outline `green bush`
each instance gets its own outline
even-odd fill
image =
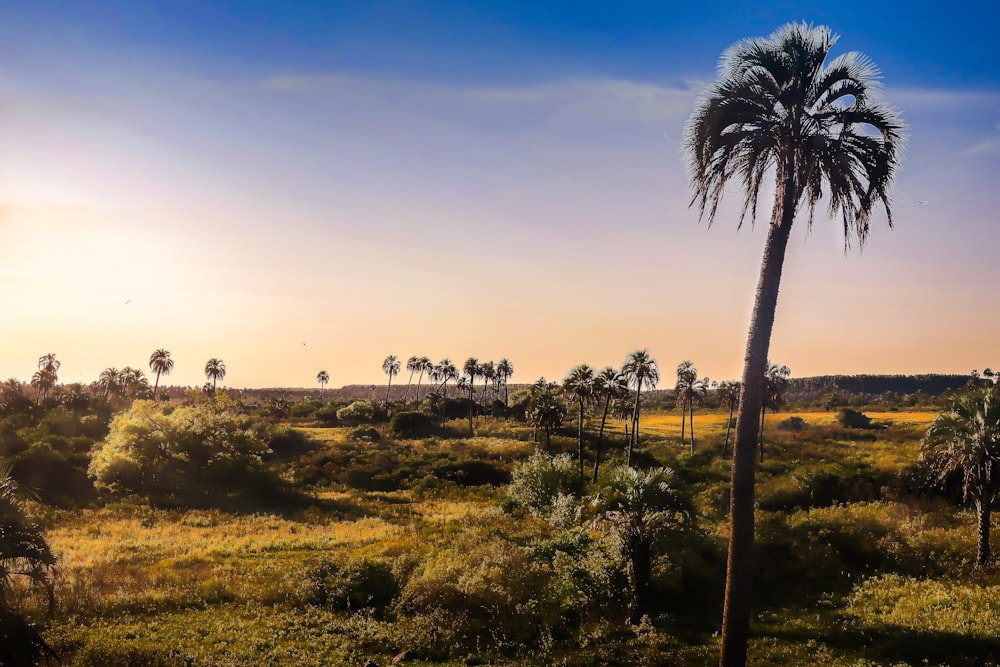
[[[413,411],[405,411],[394,414],[389,423],[389,432],[395,437],[407,439],[426,438],[436,433],[436,425],[434,419],[425,413]]]
[[[566,503],[564,498],[571,497],[578,485],[578,474],[577,465],[568,454],[550,456],[537,450],[533,455],[526,460],[515,465],[512,472],[512,481],[506,490],[509,498],[517,505],[524,507],[537,516],[546,517]]]
[[[391,606],[400,593],[400,586],[390,566],[384,562],[362,559],[345,564],[331,562],[321,565],[311,574],[311,588],[310,603],[337,611],[356,611],[368,608],[380,613]]]
[[[351,430],[347,435],[347,439],[355,441],[378,442],[382,436],[376,428],[369,426],[363,426]]]
[[[356,401],[336,411],[336,416],[338,421],[347,425],[357,425],[365,423],[371,423],[375,415],[375,408],[369,401]]]
[[[801,416],[792,416],[780,421],[777,426],[779,430],[791,432],[802,432],[807,426],[807,422]]]

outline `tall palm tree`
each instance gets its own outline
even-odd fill
[[[216,391],[217,382],[225,378],[226,372],[226,367],[223,361],[217,358],[212,358],[205,364],[204,372],[208,380],[212,382],[212,393]]]
[[[447,398],[447,381],[452,380],[458,381],[459,376],[458,369],[450,359],[446,358],[434,366],[432,379],[437,382],[440,382],[439,388],[442,389],[444,398]]]
[[[430,372],[434,367],[434,365],[428,357],[424,356],[417,359],[417,366],[419,370],[418,381],[415,398],[418,402],[420,399],[420,390],[423,374],[426,372]]]
[[[496,367],[493,361],[484,362],[480,367],[480,374],[484,380],[484,384],[481,402],[486,405],[487,391],[496,377]]]
[[[38,360],[38,371],[32,376],[31,385],[37,389],[36,398],[36,404],[40,404],[46,398],[49,391],[55,386],[58,381],[58,370],[61,366],[61,362],[57,360],[55,353],[49,353],[41,356]]]
[[[956,475],[961,477],[963,499],[972,501],[976,509],[978,520],[978,543],[977,566],[986,567],[991,560],[990,537],[991,513],[992,505],[1000,499],[1000,388],[994,387],[972,388],[956,395],[946,412],[940,414],[930,426],[921,444],[920,460],[928,470],[934,483],[943,486]]]
[[[697,380],[697,371],[690,360],[686,360],[678,364],[676,371],[677,383],[676,381],[675,389],[677,404],[680,405],[682,413],[682,428],[680,438],[683,445],[685,432],[685,422],[687,411],[687,403],[689,396],[688,390],[691,384]]]
[[[317,374],[316,379],[321,387],[321,394],[325,392],[325,387],[328,383],[330,379],[329,373],[325,370],[322,370]]]
[[[579,479],[582,487],[583,479],[583,437],[584,415],[586,405],[593,399],[595,386],[594,369],[585,363],[572,368],[563,381],[562,388],[572,401],[576,402],[578,407],[578,457]]]
[[[51,371],[52,372],[57,372],[61,365],[61,362],[56,359],[55,353],[48,353],[41,356],[38,360],[38,366],[39,370]]]
[[[406,363],[406,368],[410,373],[406,390],[404,394],[404,401],[408,400],[410,386],[412,383],[412,378],[414,374],[418,369],[419,359],[417,356],[411,356]]]
[[[105,398],[111,398],[119,393],[119,383],[120,373],[118,368],[110,367],[101,372],[98,378],[97,383],[98,388],[102,391]]]
[[[153,391],[154,400],[158,389],[158,384],[161,374],[165,375],[169,375],[174,366],[174,362],[170,355],[170,352],[163,348],[153,351],[149,360],[149,366],[151,370],[156,373],[156,378]]]
[[[148,394],[148,381],[143,372],[139,369],[129,367],[125,367],[120,371],[119,378],[119,388],[123,398],[129,400],[133,400],[144,397]]]
[[[606,367],[594,376],[594,393],[599,401],[602,397],[605,402],[597,441],[593,479],[595,484],[597,482],[599,470],[604,431],[610,407],[613,400],[624,400],[628,395],[628,384],[626,378],[612,367]]]
[[[388,406],[392,378],[399,373],[401,365],[398,359],[395,355],[389,355],[384,360],[382,366],[382,370],[388,377],[388,382],[385,400],[385,405]]]
[[[722,455],[724,459],[727,455],[731,431],[733,415],[739,401],[741,387],[739,382],[726,381],[719,384],[717,391],[717,396],[721,406],[729,409],[729,416],[727,422],[727,428]]]
[[[639,432],[640,396],[643,388],[649,390],[653,389],[659,380],[659,374],[657,364],[646,349],[634,351],[627,356],[623,364],[622,373],[627,379],[630,386],[635,388],[635,400],[632,415],[632,433],[629,442],[627,458],[627,465],[631,466],[633,447],[638,444]]]
[[[477,359],[473,357],[469,357],[463,364],[463,371],[468,378],[469,406],[468,416],[470,431],[470,436],[474,434],[474,426],[473,419],[475,412],[474,389],[474,383],[475,379],[480,373],[480,365]]]
[[[502,383],[504,390],[504,401],[505,407],[509,407],[508,385],[507,387],[509,378],[513,375],[514,369],[513,365],[507,358],[503,358],[498,363],[497,368],[498,376],[502,379]]]
[[[876,67],[860,53],[848,53],[827,62],[827,56],[837,39],[828,28],[788,23],[766,38],[742,39],[724,52],[718,70],[718,78],[697,103],[685,129],[683,145],[687,155],[693,195],[692,202],[711,225],[730,179],[738,181],[744,194],[741,224],[748,214],[754,222],[761,189],[771,173],[775,174],[774,202],[748,336],[732,473],[730,532],[720,662],[723,667],[745,666],[749,629],[753,563],[755,444],[769,347],[785,251],[797,209],[808,208],[807,226],[812,224],[815,208],[826,192],[830,215],[842,214],[846,248],[853,234],[862,245],[868,236],[871,217],[878,205],[884,206],[891,226],[889,191],[901,160],[905,127],[894,111],[874,98],[880,87]]]

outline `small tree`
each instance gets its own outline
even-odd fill
[[[537,429],[544,429],[547,452],[551,446],[551,431],[559,427],[566,417],[566,407],[558,399],[550,388],[536,391],[529,402],[527,412],[528,422],[535,429],[537,442]]]
[[[978,515],[978,546],[977,565],[984,568],[991,561],[990,538],[991,512],[993,504],[1000,498],[1000,388],[972,388],[956,395],[947,412],[940,414],[930,426],[921,444],[920,460],[927,469],[933,483],[943,486],[953,477],[960,477],[963,499],[972,501]]]

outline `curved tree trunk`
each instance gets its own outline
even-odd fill
[[[978,520],[978,550],[977,567],[984,567],[988,566],[991,560],[990,537],[991,515],[991,503],[986,501],[978,500],[976,505]]]
[[[593,482],[596,484],[598,477],[602,445],[603,435],[610,404],[611,396],[609,393],[606,402],[602,417],[596,448],[595,462],[593,476]]]
[[[694,429],[693,418],[693,399],[689,404],[689,425],[691,442],[690,451],[692,453],[694,453],[696,447]]]
[[[680,438],[682,446],[685,440],[686,424],[685,422],[687,413],[687,402],[685,399],[682,403],[682,428]]]
[[[584,404],[581,399],[579,402],[578,429],[578,457],[579,481],[581,490],[583,486],[584,474],[583,456],[584,452],[583,435],[584,411]]]
[[[766,406],[762,405],[760,412],[760,419],[758,443],[759,453],[759,458],[760,462],[764,462],[764,429],[766,413]]]
[[[730,406],[729,417],[727,423],[727,429],[722,456],[724,459],[727,456],[729,443],[732,424],[732,420],[734,412],[734,407],[731,403]]]
[[[640,404],[641,381],[638,388],[637,386],[637,390],[632,419],[632,432],[627,455],[627,465],[631,466],[633,450],[634,446],[638,444],[638,424]]]
[[[754,546],[754,510],[755,458],[760,412],[764,400],[765,378],[770,340],[773,327],[784,257],[798,199],[791,159],[786,158],[786,163],[779,164],[778,189],[763,257],[746,349],[732,470],[729,543],[721,641],[720,667],[745,667],[746,661],[751,612]]]

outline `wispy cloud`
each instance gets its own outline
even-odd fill
[[[1000,154],[1000,123],[995,128],[993,136],[985,138],[972,146],[965,151],[965,155],[983,155]]]

